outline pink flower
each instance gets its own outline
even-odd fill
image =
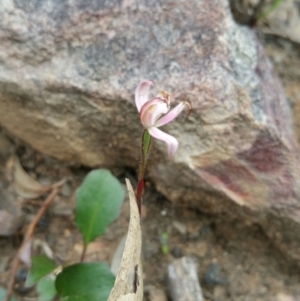
[[[155,98],[149,99],[149,94],[150,86],[155,84],[153,81],[142,81],[136,89],[135,94],[135,100],[136,106],[139,112],[141,122],[150,135],[155,138],[163,141],[167,144],[169,157],[172,157],[175,153],[178,147],[178,142],[176,138],[162,131],[158,128],[170,122],[176,118],[183,110],[187,106],[189,107],[189,111],[191,111],[191,107],[189,103],[184,101],[180,102],[177,106],[170,111],[170,96],[167,92],[161,91]]]

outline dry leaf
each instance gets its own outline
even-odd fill
[[[37,198],[51,190],[53,185],[49,186],[44,186],[42,185],[27,174],[21,165],[18,157],[13,157],[8,164],[9,167],[11,167],[13,186],[17,194],[26,199],[30,199]]]
[[[115,251],[111,261],[111,265],[110,269],[112,273],[116,276],[118,273],[122,259],[122,256],[124,252],[127,235],[125,235],[120,241]]]
[[[140,257],[141,257],[141,236],[140,217],[137,205],[135,194],[129,180],[127,178],[126,183],[129,194],[130,208],[130,219],[126,242],[124,251],[118,274],[117,274],[114,286],[107,301],[141,301],[143,298],[143,286],[142,269]],[[128,280],[132,271],[134,269],[134,276],[135,280],[131,287],[128,287]]]
[[[135,293],[128,293],[130,294],[123,295],[118,298],[117,301],[134,301],[135,299]]]

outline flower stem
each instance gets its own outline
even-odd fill
[[[149,150],[151,142],[151,137],[148,131],[144,130],[142,138],[141,149],[141,160],[139,168],[138,181],[136,192],[137,203],[140,215],[141,216],[142,196],[143,196],[144,186],[144,177],[147,160]]]
[[[141,211],[142,199],[144,188],[144,179],[141,179],[140,181],[139,179],[136,190],[136,194],[138,209],[141,217]]]

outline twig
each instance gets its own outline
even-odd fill
[[[20,262],[20,260],[19,256],[23,248],[29,241],[32,237],[35,228],[37,224],[40,219],[59,191],[58,187],[56,186],[51,192],[46,199],[36,214],[34,218],[29,225],[25,234],[25,236],[21,245],[16,254],[12,264],[11,272],[8,285],[7,291],[3,301],[8,301],[12,293],[14,284],[15,275]]]

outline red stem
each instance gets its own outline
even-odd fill
[[[141,216],[142,199],[142,197],[144,189],[144,180],[143,178],[139,180],[137,185],[136,192],[137,204],[140,216]]]
[[[144,188],[144,176],[149,149],[151,142],[151,137],[148,131],[144,130],[142,137],[141,148],[141,159],[139,169],[138,179],[138,183],[136,189],[136,194],[137,204],[140,216],[141,216],[142,204],[142,200]]]

